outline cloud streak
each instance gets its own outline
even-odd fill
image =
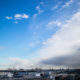
[[[59,8],[62,3],[63,2],[59,2],[59,3],[51,8],[51,10],[55,10]]]
[[[65,3],[62,7],[63,8],[69,7],[73,2],[73,0],[69,0],[69,1]]]
[[[34,18],[44,12],[44,10],[42,10],[40,5],[38,5],[37,7],[36,5],[37,14],[36,12],[33,16]],[[39,4],[43,5],[43,2],[42,2]]]
[[[57,26],[57,27],[61,26],[62,23],[59,21],[51,21],[46,25],[48,29],[52,29],[52,28]]]

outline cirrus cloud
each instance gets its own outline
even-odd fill
[[[65,3],[62,7],[63,8],[69,7],[73,2],[73,0],[69,0],[69,1]]]

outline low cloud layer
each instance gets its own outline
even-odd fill
[[[60,66],[67,67],[76,68],[80,68],[80,51],[75,51],[77,52],[72,55],[65,56],[61,56],[53,58],[52,58],[42,61],[43,64],[48,65]]]
[[[11,68],[15,67],[13,68],[20,69],[21,68],[26,69],[30,69],[34,66],[28,59],[24,59],[15,57],[12,57],[8,59],[9,61],[9,65],[7,66],[10,66]]]

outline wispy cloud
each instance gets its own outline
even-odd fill
[[[69,0],[69,1],[65,3],[62,7],[63,8],[69,7],[73,2],[73,0]]]
[[[9,20],[10,19],[14,19],[12,17],[6,16],[5,18]]]
[[[61,26],[62,23],[59,21],[51,21],[46,25],[48,29],[51,29],[56,26],[58,27]]]
[[[58,9],[62,2],[59,2],[59,3],[52,7],[51,10],[55,10]]]
[[[36,6],[36,11],[37,9],[39,15],[40,14],[44,11],[40,9],[40,6]]]
[[[37,5],[35,9],[37,10],[37,14],[36,12],[33,16],[34,18],[38,15],[44,12],[44,10],[42,10],[40,5],[38,5],[38,7]],[[44,3],[39,3],[42,5]]]
[[[40,41],[36,40],[36,42],[32,42],[29,44],[30,45],[28,46],[33,48],[40,44]],[[34,34],[35,34],[35,33],[34,32]]]
[[[55,6],[51,9],[54,10],[58,8],[60,6],[58,5]]]

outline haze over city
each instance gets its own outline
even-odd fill
[[[62,68],[80,68],[80,0],[0,0],[0,70],[3,69],[13,68],[20,69],[25,69],[40,68],[44,68],[44,69],[52,67],[55,69]]]

